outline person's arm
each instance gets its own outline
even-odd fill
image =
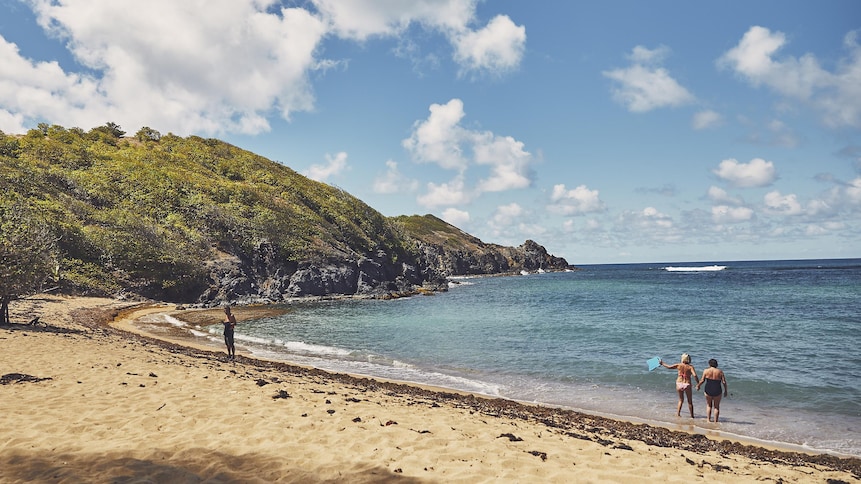
[[[724,392],[723,396],[726,397],[728,396],[728,387],[727,382],[725,376],[725,375],[721,370],[721,380],[724,388]]]
[[[694,365],[690,365],[692,377],[693,377],[696,379],[697,383],[697,389],[699,389],[699,386],[701,383],[700,377],[698,376],[694,367],[692,366]]]
[[[663,364],[665,363],[661,360],[659,360],[659,364],[664,367],[670,369],[676,369],[678,366],[678,364],[669,365]]]

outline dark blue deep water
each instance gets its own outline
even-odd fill
[[[861,259],[835,260],[716,262],[657,264],[590,265],[573,272],[458,279],[447,293],[389,301],[364,300],[293,304],[285,316],[248,322],[237,327],[237,339],[242,349],[264,357],[284,359],[331,370],[422,383],[663,424],[707,433],[726,434],[860,456],[861,452],[861,272]],[[675,372],[661,368],[649,373],[645,360],[656,355],[674,364],[686,351],[700,375],[709,358],[716,358],[727,375],[731,396],[721,404],[721,424],[707,422],[703,393],[694,394],[696,419],[676,418]],[[701,268],[714,265],[713,270],[666,270],[670,267]],[[219,341],[220,325],[211,330]]]

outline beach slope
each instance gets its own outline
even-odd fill
[[[324,371],[239,357],[235,363],[226,362],[223,352],[173,344],[124,331],[108,324],[117,316],[133,317],[141,311],[167,310],[100,298],[71,298],[44,295],[12,303],[12,327],[0,327],[0,399],[0,482],[613,482],[655,480],[666,482],[708,481],[713,482],[857,482],[861,475],[861,460],[778,451],[567,411],[328,373]],[[38,315],[42,324],[24,325]]]

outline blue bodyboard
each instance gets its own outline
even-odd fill
[[[648,367],[650,372],[660,366],[660,359],[659,357],[655,357],[648,360],[647,361]]]

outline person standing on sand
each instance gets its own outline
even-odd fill
[[[224,328],[224,335],[225,343],[227,347],[228,357],[229,360],[235,360],[234,331],[235,326],[237,323],[235,316],[232,314],[230,305],[224,308],[225,318],[223,322]]]
[[[712,422],[712,411],[714,407],[715,417],[714,422],[718,422],[720,411],[720,404],[722,397],[728,397],[728,389],[726,379],[723,371],[718,368],[718,363],[716,359],[709,359],[709,367],[703,373],[703,379],[696,385],[696,390],[699,391],[702,384],[705,383],[705,395],[707,406],[708,421]],[[721,385],[723,388],[723,395],[721,395]]]
[[[680,363],[671,365],[667,365],[660,359],[659,364],[665,368],[678,370],[678,376],[676,382],[676,388],[679,399],[677,410],[677,416],[679,416],[686,396],[687,398],[691,418],[694,418],[694,409],[692,401],[692,394],[693,390],[691,384],[691,377],[693,376],[699,385],[700,380],[696,373],[695,368],[690,364],[691,360],[690,356],[686,353],[682,354]]]

